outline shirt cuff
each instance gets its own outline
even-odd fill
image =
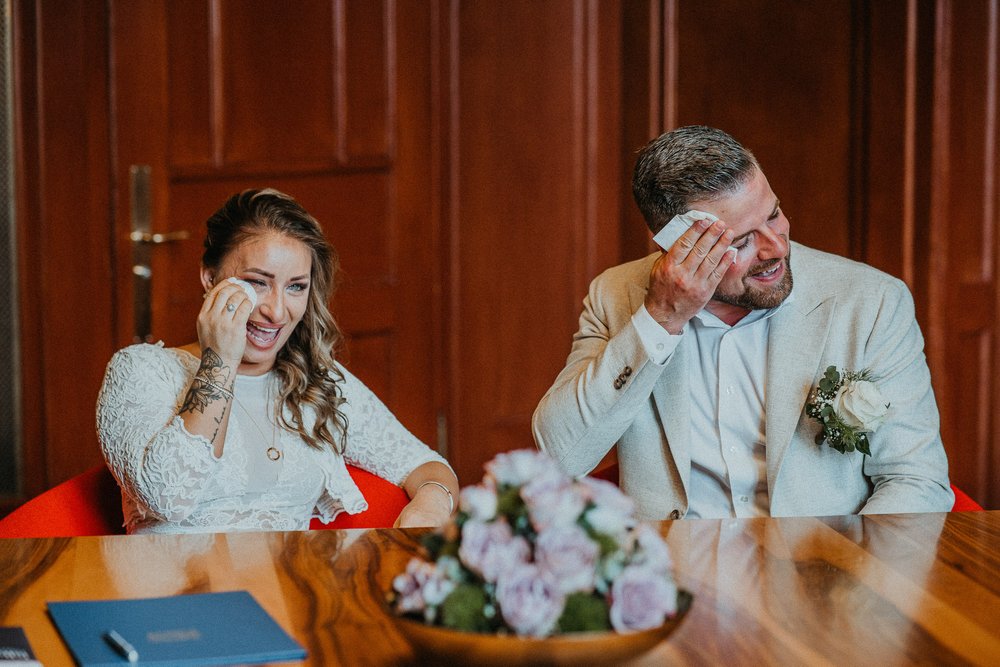
[[[646,353],[652,362],[662,366],[669,358],[681,340],[683,333],[676,335],[671,334],[652,318],[643,304],[633,315],[631,319]]]

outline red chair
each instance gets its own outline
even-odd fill
[[[120,492],[117,483],[104,465],[98,465],[66,481],[28,501],[0,520],[0,538],[56,537],[124,534]],[[391,527],[408,500],[406,493],[399,487],[372,474],[352,466],[347,466],[351,476],[368,502],[370,509],[355,515],[341,513],[331,524],[324,524],[317,520],[312,520],[311,529],[371,528]]]
[[[0,520],[0,537],[53,537],[124,534],[119,486],[103,464],[89,469],[28,501]]]
[[[404,506],[409,502],[409,498],[402,488],[364,470],[348,465],[348,472],[370,506],[366,511],[353,515],[343,512],[336,517],[332,523],[325,524],[318,519],[311,520],[310,529],[386,528],[392,527]]]
[[[951,511],[955,512],[968,511],[984,511],[983,507],[961,490],[952,484],[951,487],[955,496],[955,501]]]
[[[983,508],[970,497],[952,484],[951,487],[955,495],[955,500],[951,511],[955,512],[966,511],[983,511]],[[619,482],[619,467],[617,463],[613,464],[593,472],[591,476],[611,482],[617,485]]]

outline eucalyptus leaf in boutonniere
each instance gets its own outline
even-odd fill
[[[816,444],[821,446],[825,442],[842,453],[852,452],[856,449],[866,455],[871,455],[868,434],[874,432],[885,420],[890,404],[885,402],[875,383],[870,370],[839,372],[835,366],[829,366],[817,387],[813,389],[806,405],[806,414],[822,424],[822,430],[816,437]]]

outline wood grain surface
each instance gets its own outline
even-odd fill
[[[679,629],[634,664],[961,664],[996,665],[1000,650],[1000,511],[966,513],[663,522],[661,528],[672,548],[679,585],[694,594],[694,604]],[[383,598],[393,577],[418,550],[419,530],[338,531],[0,540],[0,624],[23,626],[36,653],[45,665],[72,665],[72,660],[45,612],[46,601],[160,596],[210,591],[249,590],[268,612],[308,649],[308,665],[380,665],[416,663],[414,654],[383,609]]]

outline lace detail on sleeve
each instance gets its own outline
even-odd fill
[[[344,456],[346,461],[400,486],[414,468],[431,461],[436,461],[448,465],[446,460],[414,436],[396,419],[385,405],[358,379],[338,364],[339,369],[345,377],[343,394],[346,399],[343,409],[350,422]]]
[[[127,524],[152,516],[168,521],[181,521],[207,499],[237,493],[246,486],[245,472],[235,461],[213,457],[211,444],[206,438],[189,433],[177,412],[195,369],[186,367],[174,352],[156,346],[143,344],[126,348],[115,354],[108,366],[97,404],[97,431],[104,457],[123,490],[124,506]]]

